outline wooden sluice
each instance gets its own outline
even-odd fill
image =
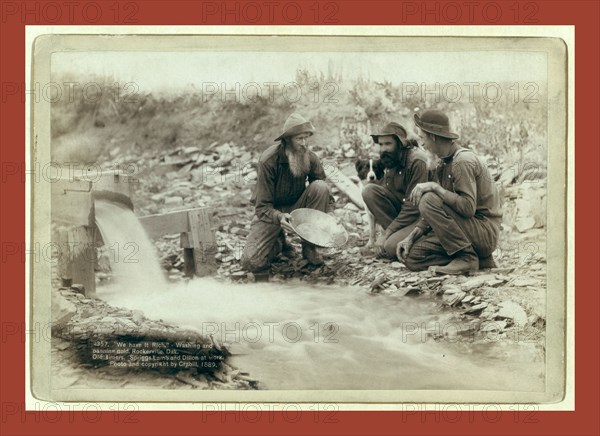
[[[131,185],[137,181],[114,171],[102,174],[97,180],[58,180],[52,185],[51,208],[51,217],[54,227],[53,242],[57,256],[57,273],[64,287],[77,284],[83,286],[85,297],[94,298],[96,289],[95,270],[97,262],[97,248],[103,243],[95,221],[94,202],[98,199],[105,199],[123,204],[133,210],[133,203],[131,199]],[[180,233],[180,245],[183,250],[184,270],[186,276],[204,276],[216,274],[217,267],[215,257],[217,250],[215,236],[211,221],[213,209],[204,207],[142,217],[137,218],[150,238],[155,238]]]

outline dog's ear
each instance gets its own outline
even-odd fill
[[[418,141],[414,139],[408,139],[407,142],[408,142],[407,146],[418,148],[419,146]]]
[[[357,159],[355,163],[355,168],[357,172],[364,168],[365,162],[363,159]]]

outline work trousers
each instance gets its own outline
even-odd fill
[[[501,222],[501,217],[490,217],[477,216],[466,218],[460,215],[444,203],[442,199],[433,192],[428,192],[422,196],[419,205],[420,214],[431,228],[432,232],[418,239],[412,246],[404,263],[410,269],[414,271],[425,270],[430,266],[447,265],[459,251],[472,247],[480,259],[490,256],[496,248]]]
[[[397,216],[400,212],[402,204],[387,187],[372,183],[368,183],[363,190],[363,199],[369,211],[374,217],[376,223],[386,229]],[[397,244],[408,236],[415,227],[419,217],[416,217],[415,221],[405,227],[400,229],[388,237],[384,245],[385,256],[389,258],[395,258]]]
[[[244,269],[251,272],[257,272],[269,268],[274,259],[279,255],[282,249],[282,237],[284,231],[279,224],[261,221],[255,216],[251,224],[251,228],[243,252],[241,260],[241,264]],[[329,187],[325,181],[317,180],[310,183],[298,200],[292,205],[277,207],[275,208],[281,211],[287,213],[299,208],[309,208],[326,212],[328,206],[330,195]]]

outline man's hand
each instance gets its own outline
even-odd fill
[[[405,260],[409,253],[415,241],[416,241],[423,235],[423,231],[419,228],[415,227],[409,235],[404,239],[398,243],[396,250],[396,255],[399,260]]]
[[[423,182],[425,183],[420,183],[415,186],[411,192],[409,197],[409,201],[413,203],[417,207],[423,195],[428,192],[436,192],[441,186],[435,182]]]
[[[294,230],[290,223],[291,215],[288,213],[282,213],[279,218],[281,227],[287,232],[292,233],[294,233]]]
[[[405,260],[408,255],[413,244],[413,240],[410,236],[405,238],[405,239],[398,243],[396,253],[397,258],[400,260]]]
[[[385,235],[381,235],[376,241],[373,249],[377,257],[383,257],[385,254],[384,245],[387,239]]]

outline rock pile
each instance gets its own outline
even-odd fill
[[[57,372],[66,371],[65,362],[77,368],[78,378],[69,381],[70,386],[86,383],[88,378],[97,379],[99,375],[109,380],[118,375],[122,381],[135,386],[150,371],[163,380],[165,386],[171,386],[174,380],[200,389],[258,389],[258,382],[228,363],[229,351],[212,336],[203,336],[200,332],[171,325],[160,320],[151,320],[145,317],[142,312],[113,307],[99,300],[86,298],[74,288],[61,288],[52,294],[53,311],[52,336],[57,353],[62,353],[53,362],[63,362],[53,366]]]

